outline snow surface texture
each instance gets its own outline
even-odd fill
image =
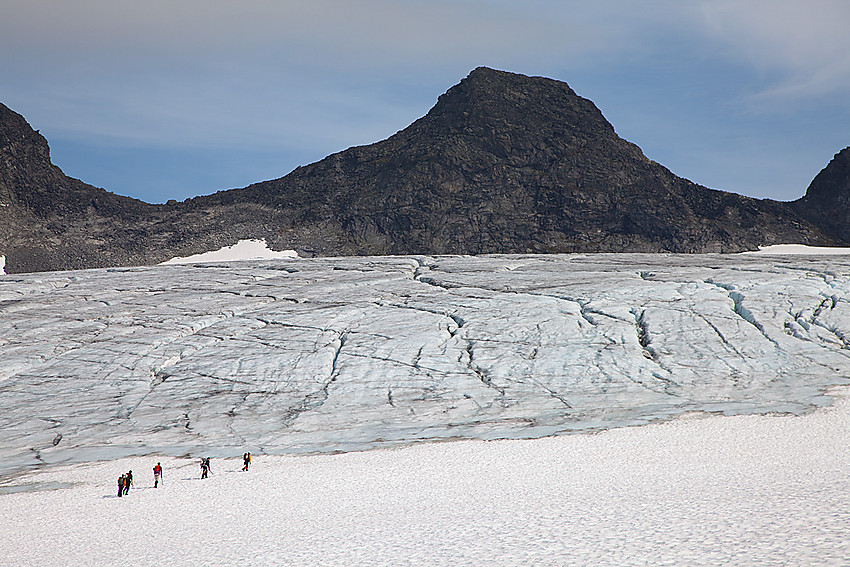
[[[238,460],[212,460],[212,476],[201,482],[197,460],[145,457],[56,469],[25,475],[0,495],[0,565],[14,567],[56,565],[179,565],[420,566],[677,565],[797,566],[846,565],[850,554],[850,435],[850,403],[843,398],[834,406],[800,417],[690,417],[645,427],[616,429],[597,434],[514,441],[466,441],[334,455],[259,457],[246,474]],[[131,468],[137,484],[126,498],[116,498],[116,478]],[[164,467],[164,485],[153,490],[151,467],[159,459]],[[67,489],[15,492],[36,483],[43,488],[72,486]]]
[[[185,257],[176,257],[161,263],[162,265],[185,264],[213,262],[252,260],[287,258],[297,258],[297,251],[289,250],[280,252],[269,249],[264,238],[259,240],[239,240],[237,244],[212,251]]]
[[[146,454],[236,456],[247,450],[257,453],[336,452],[388,446],[419,440],[529,438],[647,423],[696,411],[735,414],[782,412],[800,414],[831,401],[822,394],[828,386],[850,383],[850,257],[821,257],[625,255],[413,257],[307,259],[110,269],[3,276],[0,289],[0,475],[40,466]]]

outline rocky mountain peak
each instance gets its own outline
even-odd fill
[[[0,187],[5,186],[8,198],[12,187],[29,177],[36,176],[42,177],[49,176],[54,167],[50,161],[50,152],[47,140],[31,127],[22,116],[0,103]]]
[[[847,201],[850,197],[850,146],[836,154],[829,163],[812,181],[806,192],[805,198],[811,199],[840,200]]]
[[[22,116],[0,103],[0,254],[5,256],[7,273],[31,271],[83,268],[92,266],[137,263],[146,253],[141,239],[128,236],[142,217],[150,218],[156,207],[91,186],[67,176],[50,161],[50,151],[47,140],[30,126]]]
[[[425,116],[385,141],[340,152],[279,179],[253,185],[242,193],[224,193],[192,203],[201,207],[250,201],[278,211],[289,229],[268,237],[273,248],[311,249],[321,254],[456,254],[615,251],[733,252],[781,242],[830,243],[814,226],[801,222],[786,206],[707,189],[679,177],[644,156],[639,147],[619,137],[597,107],[560,81],[479,67],[445,93]],[[295,228],[308,223],[323,230],[308,242],[298,236]]]
[[[615,136],[614,129],[592,102],[577,95],[567,83],[542,77],[533,77],[479,67],[440,97],[437,103],[422,120],[455,133],[486,138],[494,135],[515,138],[533,137],[546,144],[554,142],[558,146],[570,145],[578,148],[593,139]]]
[[[24,117],[1,103],[0,104],[0,151],[8,151],[12,148],[22,148],[29,149],[34,147],[40,149],[47,150],[47,141],[37,132],[33,130]]]
[[[850,242],[850,146],[836,154],[825,168],[819,172],[808,187],[804,197],[792,204],[805,218],[818,225],[829,234],[846,242]]]

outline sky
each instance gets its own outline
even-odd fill
[[[21,114],[49,140],[53,162],[71,176],[117,193],[152,202],[181,199],[276,178],[340,150],[385,139],[428,112],[439,96],[479,65],[566,81],[580,95],[593,101],[622,137],[640,146],[648,157],[698,184],[755,197],[791,200],[802,196],[811,180],[850,140],[850,1],[843,0],[523,0],[241,0],[134,0],[0,0],[0,101]]]

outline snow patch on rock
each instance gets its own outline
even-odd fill
[[[298,257],[297,252],[293,250],[277,251],[269,249],[265,239],[257,240],[241,240],[235,245],[224,247],[215,251],[211,251],[186,257],[176,257],[161,263],[161,265],[190,264],[195,263],[276,259],[289,259]]]

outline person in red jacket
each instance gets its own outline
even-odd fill
[[[154,488],[157,488],[159,483],[162,481],[162,468],[159,462],[153,467],[154,481]]]

